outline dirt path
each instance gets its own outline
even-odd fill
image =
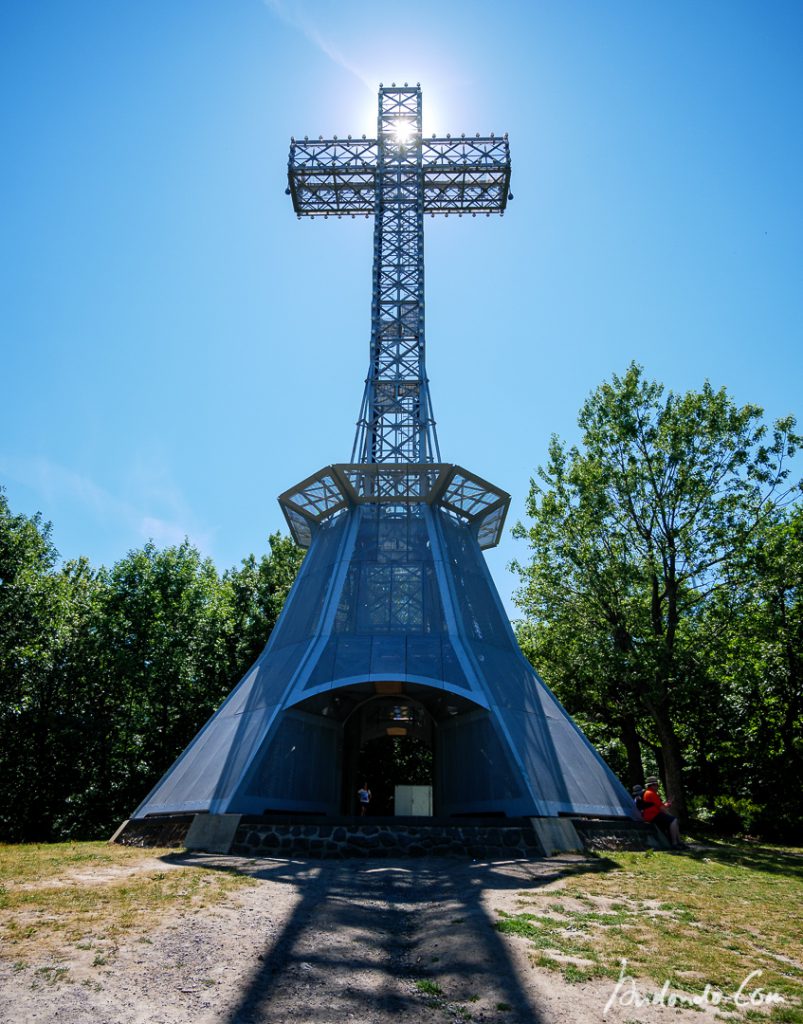
[[[189,854],[180,861],[204,869],[243,867],[259,882],[211,909],[170,919],[149,934],[122,943],[106,966],[98,967],[76,957],[58,963],[69,968],[70,983],[50,980],[40,964],[16,971],[6,963],[0,964],[0,1023],[46,1022],[62,1024],[339,1024],[423,1024],[467,1020],[513,1024],[551,1024],[592,1021],[677,1020],[677,1012],[653,1006],[643,1012],[617,1007],[603,1018],[611,983],[566,984],[555,974],[533,968],[525,940],[500,935],[493,927],[497,909],[516,909],[517,892],[559,880],[565,873],[585,869],[581,858],[566,857],[527,863],[480,864],[442,859],[320,862],[252,861]]]

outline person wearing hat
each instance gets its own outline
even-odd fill
[[[667,836],[673,849],[681,849],[686,847],[680,840],[678,819],[667,811],[672,801],[663,802],[658,792],[659,782],[657,776],[649,776],[646,780],[646,787],[641,795],[642,809],[642,816],[645,821],[657,825]]]
[[[636,783],[631,789],[632,796],[636,807],[639,812],[642,814],[646,806],[643,800],[644,787]]]

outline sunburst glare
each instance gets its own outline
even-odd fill
[[[407,145],[413,140],[415,133],[415,125],[410,120],[400,119],[395,122],[391,128],[391,133],[397,143],[401,146]]]

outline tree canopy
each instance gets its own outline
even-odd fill
[[[522,645],[546,679],[631,783],[643,780],[645,768],[658,769],[680,815],[687,813],[687,796],[758,798],[756,773],[739,764],[731,745],[756,709],[746,696],[761,691],[775,707],[777,761],[770,775],[777,782],[782,763],[795,756],[794,734],[800,735],[800,611],[791,538],[800,528],[799,486],[790,479],[790,464],[800,440],[791,417],[767,427],[758,406],[737,406],[723,389],[704,388],[678,396],[645,377],[642,368],[635,364],[594,391],[580,410],[581,443],[570,447],[553,436],[546,463],[531,484],[527,510],[532,522],[515,533],[529,542],[530,561],[514,565],[523,583],[515,598],[525,617],[518,627]]]
[[[271,535],[269,553],[245,558],[239,567],[220,574],[189,542],[159,550],[151,543],[129,553],[109,569],[94,570],[85,559],[60,565],[49,527],[40,516],[14,515],[0,490],[0,820],[0,837],[7,839],[91,838],[112,830],[138,804],[256,658],[268,638],[301,563],[302,553],[286,536]]]

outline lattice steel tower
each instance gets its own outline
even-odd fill
[[[279,498],[297,542],[308,546],[312,527],[338,507],[340,500],[373,499],[416,501],[443,493],[455,512],[480,525],[481,546],[497,544],[510,496],[465,471],[441,464],[425,362],[424,273],[424,214],[502,214],[509,196],[510,161],[507,137],[423,138],[421,87],[380,87],[377,139],[292,139],[288,172],[288,190],[298,217],[374,216],[374,248],[370,361],[350,464],[329,467]]]
[[[424,204],[421,102],[420,90],[381,90],[376,153],[375,207],[371,361],[352,459],[364,463],[419,463],[440,461],[425,368],[423,226]],[[296,211],[304,213],[304,184],[300,175],[302,164],[309,165],[297,151],[290,156],[296,162],[298,186],[294,195]]]
[[[297,811],[333,814],[353,809],[359,750],[381,736],[413,736],[433,749],[434,812],[442,816],[492,814],[548,816],[572,812],[639,817],[629,796],[521,654],[480,550],[498,543],[510,496],[465,469],[440,460],[425,363],[424,214],[502,214],[509,198],[510,160],[507,136],[423,138],[420,87],[380,87],[377,137],[291,141],[287,188],[298,216],[375,216],[370,363],[350,462],[329,465],[279,497],[295,541],[309,550],[281,616],[258,661],[133,816],[182,811],[253,813]]]

